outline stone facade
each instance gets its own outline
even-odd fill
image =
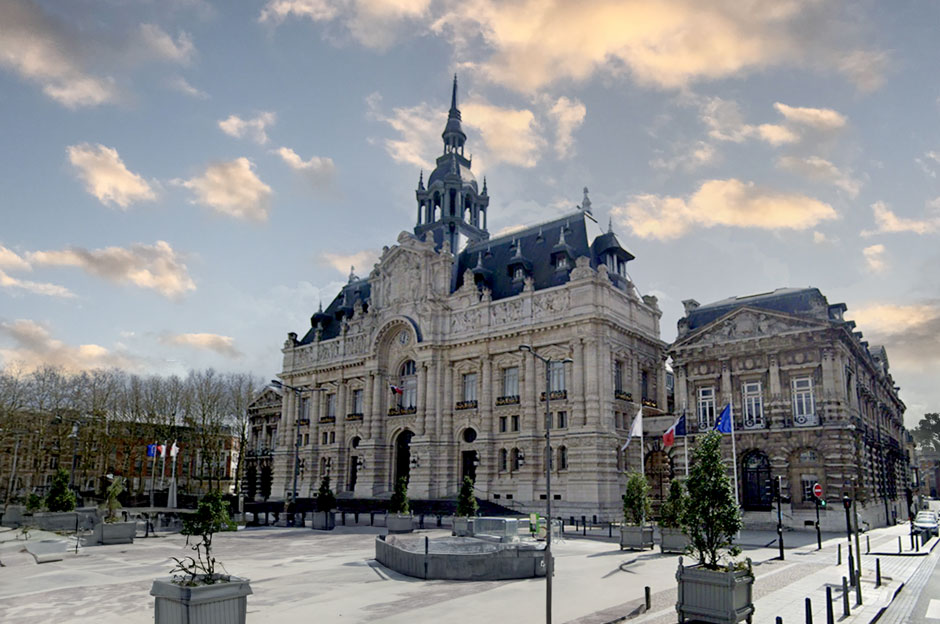
[[[815,481],[822,485],[828,504],[820,519],[824,529],[845,530],[842,494],[858,498],[858,514],[873,526],[906,518],[911,479],[908,443],[910,438],[903,426],[904,407],[890,373],[885,349],[867,344],[853,322],[844,319],[845,304],[831,305],[817,289],[782,289],[763,295],[734,298],[703,306],[692,300],[684,302],[687,314],[679,322],[679,336],[669,350],[676,379],[676,410],[686,409],[690,435],[712,428],[716,417],[730,400],[733,404],[737,453],[738,488],[748,524],[776,523],[776,511],[771,512],[771,478],[782,477],[782,492],[792,501],[784,506],[785,524],[800,527],[815,519],[815,502],[810,491]],[[672,453],[681,471],[682,442]],[[731,459],[730,436],[726,436],[726,454]]]
[[[555,365],[550,374],[549,410],[552,418],[552,494],[555,513],[620,518],[624,465],[618,453],[641,399],[653,414],[666,404],[665,345],[659,338],[661,313],[655,297],[639,295],[623,267],[633,257],[592,218],[586,188],[583,205],[564,216],[491,240],[485,226],[489,203],[485,181],[480,191],[463,156],[464,138],[456,105],[456,85],[444,138],[445,149],[425,188],[422,175],[417,191],[418,217],[414,232],[401,232],[395,245],[386,248],[366,279],[351,274],[348,284],[326,310],[316,312],[304,337],[291,332],[283,348],[282,382],[306,392],[283,392],[283,417],[273,453],[274,497],[290,496],[295,432],[300,431],[304,465],[297,496],[311,496],[323,475],[329,474],[339,497],[389,497],[397,477],[408,476],[411,499],[454,499],[465,474],[475,479],[476,495],[521,511],[542,511],[545,503],[545,366],[519,346],[527,343],[541,357],[574,361]]]

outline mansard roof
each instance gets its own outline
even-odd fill
[[[699,305],[693,299],[686,302],[688,331],[693,331],[718,319],[736,309],[744,306],[779,312],[799,317],[823,320],[841,321],[841,313],[834,319],[835,311],[830,308],[845,308],[844,304],[835,304],[831,306],[818,288],[809,287],[807,288],[779,288],[774,291],[752,295],[731,297],[704,305]]]
[[[367,309],[371,293],[371,285],[368,279],[353,277],[340,291],[327,308],[314,314],[311,318],[311,327],[299,342],[299,344],[309,344],[315,340],[317,327],[322,326],[321,340],[325,340],[339,336],[342,329],[342,318],[352,316],[357,300]]]

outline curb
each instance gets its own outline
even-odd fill
[[[875,615],[869,622],[869,624],[874,624],[881,618],[885,611],[889,608],[903,588],[905,587],[905,583],[902,582],[892,595],[890,601],[878,611]]]

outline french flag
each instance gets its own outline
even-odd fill
[[[686,436],[686,425],[685,414],[683,413],[663,435],[663,444],[665,448],[671,447],[675,442],[675,438],[677,435],[682,436]]]
[[[399,395],[403,395],[403,388],[397,386],[392,384],[390,384],[390,390],[394,393]]]

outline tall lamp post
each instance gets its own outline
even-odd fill
[[[531,345],[523,344],[519,346],[519,350],[528,352],[545,364],[545,438],[546,442],[545,461],[546,491],[546,546],[544,555],[546,571],[546,624],[552,624],[552,587],[553,565],[551,550],[552,517],[551,512],[551,470],[552,458],[550,434],[551,428],[550,398],[551,394],[551,364],[556,363],[566,364],[574,361],[570,358],[558,359],[546,358],[536,353]]]
[[[325,390],[322,388],[313,388],[305,386],[299,387],[295,387],[284,383],[278,380],[271,380],[270,385],[279,389],[287,389],[293,391],[297,400],[295,424],[295,446],[293,480],[293,484],[290,497],[291,518],[291,524],[295,524],[294,520],[296,512],[298,478],[300,467],[300,400],[303,392],[319,392]]]

